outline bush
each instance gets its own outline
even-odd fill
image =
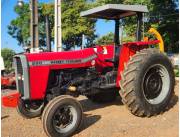
[[[179,77],[179,68],[175,68],[174,71],[176,77]]]
[[[7,48],[3,48],[1,51],[1,56],[3,57],[5,69],[6,72],[9,73],[13,71],[12,65],[13,59],[14,54],[15,56],[15,52],[11,49]]]

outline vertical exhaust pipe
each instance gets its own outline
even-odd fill
[[[51,47],[50,34],[50,30],[49,17],[48,15],[45,16],[46,28],[46,41],[47,49],[50,53],[51,51]]]
[[[143,20],[142,22],[143,16],[143,14],[141,13],[137,13],[137,28],[136,37],[136,41],[141,41],[142,37],[142,28]]]
[[[115,33],[114,40],[115,46],[119,46],[120,42],[119,37],[119,31],[120,21],[119,20],[115,20]]]

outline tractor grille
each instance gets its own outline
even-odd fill
[[[24,93],[24,81],[22,79],[23,75],[23,71],[21,59],[18,57],[14,58],[16,59],[15,64],[16,62],[15,68],[16,66],[16,75],[17,85],[18,87],[17,88],[23,97]]]
[[[17,73],[19,74],[23,74],[22,64],[20,58],[16,58],[17,66]]]

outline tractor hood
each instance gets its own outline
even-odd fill
[[[114,46],[112,45],[108,45],[110,46],[97,46],[93,48],[89,48],[81,50],[73,51],[56,52],[52,52],[34,53],[30,53],[25,54],[28,63],[30,67],[33,66],[39,66],[56,65],[62,65],[79,64],[87,64],[91,63],[92,60],[98,60],[111,59],[113,58]],[[83,65],[85,67],[86,65],[85,66]]]
[[[58,70],[85,68],[89,68],[94,67],[96,68],[98,72],[102,72],[103,68],[106,67],[112,66],[113,64],[104,60],[108,59],[112,59],[113,57],[114,50],[114,46],[110,45],[112,46],[98,46],[94,48],[89,48],[81,50],[76,51],[56,52],[31,53],[29,53],[21,55],[16,55],[14,58],[14,64],[16,76],[17,89],[23,98],[25,100],[30,98],[33,99],[40,99],[44,97],[47,86],[49,74],[53,71]]]
[[[54,61],[59,60],[63,61],[68,60],[73,60],[84,59],[90,57],[94,55],[96,55],[93,49],[94,48],[89,48],[87,49],[75,51],[71,51],[57,52],[49,52],[35,53],[25,54],[27,58],[28,62],[44,61]]]

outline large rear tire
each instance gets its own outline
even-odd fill
[[[93,95],[91,95],[85,96],[93,102],[98,103],[106,103],[114,101],[116,99],[118,91],[116,88],[112,88],[114,89],[104,89],[104,91],[98,93]],[[96,90],[98,90],[97,88]]]
[[[62,95],[64,96],[59,96],[50,101],[45,108],[43,112],[42,119],[43,127],[46,134],[50,137],[68,137],[72,135],[79,127],[81,123],[83,115],[81,104],[72,97],[67,95]]]
[[[121,78],[120,85],[121,88],[120,93],[123,102],[128,108],[131,112],[133,114],[137,116],[145,116],[150,117],[148,116],[156,115],[164,111],[168,105],[172,96],[174,92],[175,79],[172,65],[169,59],[163,54],[158,51],[160,50],[149,48],[151,49],[144,49],[137,53],[133,56],[132,57],[125,66],[124,70],[121,74]]]

